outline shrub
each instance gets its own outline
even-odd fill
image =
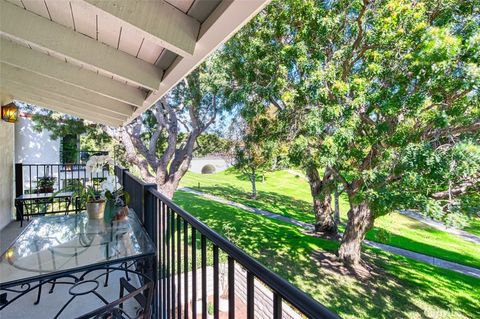
[[[214,165],[210,164],[206,164],[208,165],[203,166],[201,172],[203,174],[211,174],[215,173],[216,170]]]

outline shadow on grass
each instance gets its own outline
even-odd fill
[[[259,191],[256,200],[251,199],[249,193],[246,193],[242,190],[232,186],[218,185],[212,186],[192,187],[192,188],[202,192],[207,193],[221,197],[253,207],[265,210],[305,222],[314,223],[314,216],[312,212],[312,205],[311,203],[288,196],[272,192]]]
[[[338,247],[338,243],[304,234],[300,228],[205,199],[195,195],[183,192],[177,192],[174,198],[176,202],[215,230],[228,238],[269,268],[288,280],[343,317],[354,318],[408,318],[414,316],[420,318],[439,318],[438,311],[449,310],[461,318],[461,315],[470,316],[480,307],[480,301],[475,296],[475,291],[480,291],[480,281],[448,271],[369,248],[365,249],[365,261],[372,271],[366,276],[341,275],[332,263],[328,266],[324,263],[332,260],[331,256]]]

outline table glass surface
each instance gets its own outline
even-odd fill
[[[88,266],[113,264],[128,260],[132,260],[154,254],[155,250],[153,243],[145,231],[134,212],[130,211],[129,215],[124,221],[114,221],[106,224],[103,219],[99,220],[89,219],[85,211],[74,215],[52,216],[44,216],[33,219],[11,246],[0,258],[0,286],[9,285],[20,280],[30,279],[34,280],[54,274],[81,271]]]

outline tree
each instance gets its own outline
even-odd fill
[[[257,195],[256,182],[259,174],[267,170],[271,169],[272,165],[273,143],[268,138],[268,128],[272,122],[271,117],[263,115],[258,115],[253,119],[249,120],[244,127],[244,134],[239,142],[235,147],[235,158],[234,167],[244,173],[250,181],[252,189],[251,194],[251,199],[256,199]]]
[[[38,126],[47,128],[58,135],[70,130],[72,126],[84,133],[97,131],[118,142],[123,148],[124,156],[127,162],[137,168],[142,179],[146,182],[156,184],[159,191],[171,199],[181,179],[187,171],[195,149],[198,137],[206,131],[215,120],[227,103],[223,93],[225,88],[222,69],[213,57],[201,65],[176,86],[170,93],[161,99],[151,108],[129,124],[118,128],[114,128],[103,125],[88,124],[84,121],[69,116],[67,121],[53,123],[50,118],[57,116],[50,113],[33,117]],[[75,123],[68,126],[64,125],[71,122]]]
[[[451,165],[452,152],[465,142],[471,145],[465,158],[457,160],[464,163],[474,158],[479,149],[468,143],[468,139],[478,140],[479,127],[478,64],[478,16],[474,16],[474,4],[459,3],[435,4],[425,1],[413,5],[407,2],[386,5],[362,0],[356,7],[356,14],[351,17],[350,27],[355,30],[340,49],[343,53],[326,60],[325,68],[335,71],[338,76],[334,78],[319,76],[314,81],[320,87],[327,88],[323,94],[324,108],[341,106],[336,118],[332,119],[321,112],[320,116],[325,124],[329,121],[333,128],[319,146],[322,157],[330,159],[334,173],[344,186],[351,206],[348,215],[348,222],[339,251],[339,256],[344,262],[355,264],[360,261],[360,244],[366,233],[373,225],[374,219],[395,209],[423,207],[433,189],[441,188],[447,178],[462,181],[478,176],[478,163],[473,170],[450,170],[451,178],[439,173]]]
[[[298,136],[290,149],[290,162],[295,165],[302,168],[305,172],[310,188],[313,204],[313,211],[315,215],[315,231],[323,233],[332,236],[337,234],[337,228],[338,222],[335,218],[335,212],[332,208],[332,193],[337,186],[332,170],[328,167],[322,169],[322,164],[317,160],[318,156],[317,152],[313,146],[309,144],[309,140],[303,136]]]
[[[219,134],[213,133],[206,133],[198,137],[197,142],[198,146],[194,153],[195,156],[218,155],[223,156],[229,152],[232,147],[232,141],[221,137]]]
[[[377,217],[396,209],[429,207],[449,189],[450,197],[457,192],[467,198],[478,189],[478,146],[480,122],[479,99],[480,24],[478,3],[459,1],[377,1],[361,0],[332,2],[291,0],[274,2],[225,47],[231,58],[231,73],[241,85],[240,95],[252,94],[265,102],[278,105],[284,125],[293,140],[302,139],[304,155],[341,183],[350,203],[347,225],[338,254],[346,264],[359,263],[361,242]],[[457,147],[464,150],[463,157],[455,156]],[[455,167],[471,167],[462,170]]]
[[[281,142],[294,146],[290,159],[292,163],[302,168],[308,177],[316,219],[315,230],[331,234],[336,234],[336,225],[333,218],[331,202],[332,177],[329,170],[316,158],[318,140],[323,139],[323,132],[314,128],[316,123],[307,123],[310,108],[318,107],[318,102],[312,92],[311,82],[307,79],[319,66],[318,56],[323,52],[322,42],[325,35],[318,22],[322,17],[315,10],[315,3],[311,1],[296,0],[294,1],[274,1],[227,43],[222,54],[232,82],[233,93],[242,104],[247,117],[255,117],[257,113],[265,112],[271,104],[277,108],[277,127],[272,137]]]

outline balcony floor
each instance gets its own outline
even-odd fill
[[[2,310],[0,317],[5,318],[53,318],[68,301],[72,297],[69,293],[70,285],[57,284],[51,295],[49,291],[51,284],[47,283],[43,287],[40,301],[38,305],[33,304],[37,297],[37,289],[32,290]],[[58,318],[74,318],[105,305],[99,298],[90,293],[85,295],[76,297],[65,309]],[[98,280],[99,285],[96,291],[109,302],[115,301],[119,297],[120,285],[119,287],[120,278],[124,276],[123,271],[115,271],[110,273],[110,275],[108,287],[104,287],[104,276]],[[138,305],[134,300],[130,300],[125,303],[125,310],[130,314],[135,314]],[[106,270],[100,270],[90,273],[85,279],[87,280],[92,279]],[[135,286],[139,285],[136,277],[132,277],[130,282]],[[9,301],[15,294],[10,292],[8,297]]]
[[[0,231],[0,255],[4,253],[7,250],[10,245],[27,225],[31,222],[29,221],[24,221],[23,226],[24,227],[20,227],[20,222],[14,221],[13,221],[5,227]]]

